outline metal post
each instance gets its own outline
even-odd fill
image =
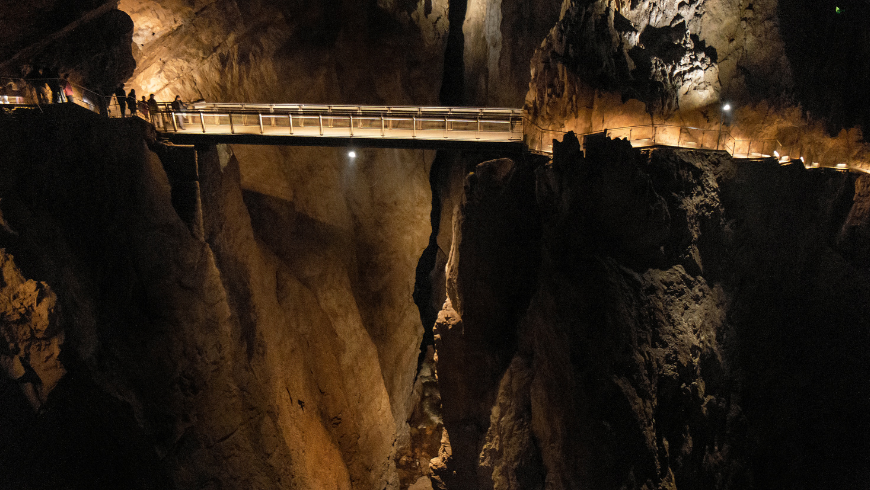
[[[323,118],[322,114],[320,114],[318,115],[319,119],[319,128],[320,136],[323,136]]]
[[[445,121],[445,139],[449,138],[448,131],[449,133],[448,118],[446,115],[444,119]]]
[[[383,114],[380,115],[381,125],[381,136],[384,137],[385,135],[385,123]]]
[[[412,118],[412,122],[413,126],[412,131],[412,137],[416,137],[417,123],[416,115],[413,115]]]
[[[204,121],[204,117],[202,112],[199,112],[200,120],[203,133],[206,133],[206,130]]]
[[[480,134],[481,128],[480,130],[481,125],[480,116],[478,116],[477,119],[477,124],[476,139],[480,139]]]
[[[258,112],[259,125],[261,134],[265,133],[264,132],[264,130],[262,118],[262,114]]]
[[[174,112],[170,112],[170,113],[172,120],[175,133],[176,132],[178,132],[178,128],[177,123]]]
[[[231,134],[234,134],[234,129],[232,117],[232,112],[228,113],[229,122],[231,130]]]
[[[354,129],[353,124],[353,118],[352,114],[349,115],[350,119],[350,123],[349,127],[350,131],[350,136],[352,137],[354,136],[353,129]]]
[[[293,133],[293,123],[292,114],[288,114],[289,125],[289,129],[291,136]]]

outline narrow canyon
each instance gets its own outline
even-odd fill
[[[0,97],[9,96],[36,67],[64,77],[95,99],[122,87],[158,101],[375,105],[523,109],[527,149],[405,149],[336,147],[221,143],[173,144],[144,117],[111,118],[74,104],[0,104],[0,489],[190,489],[631,490],[865,489],[870,475],[870,149],[862,133],[870,129],[870,42],[865,25],[870,8],[863,0],[517,0],[88,0],[77,2],[42,1],[8,6],[0,14]],[[640,147],[608,130],[652,126],[685,128],[738,141],[778,141],[785,154],[740,158],[726,151],[665,144]]]

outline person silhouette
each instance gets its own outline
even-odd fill
[[[126,103],[126,93],[122,85],[115,90],[115,96],[117,104],[119,108],[120,114],[122,118],[125,117],[127,104]]]

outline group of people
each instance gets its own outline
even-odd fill
[[[68,79],[68,73],[61,76],[56,72],[40,67],[25,67],[22,72],[23,78],[0,78],[0,103],[35,103],[39,105],[57,103],[75,103],[77,95]],[[134,89],[126,92],[122,84],[112,94],[107,96],[97,93],[90,93],[90,101],[86,98],[81,99],[83,103],[105,115],[109,115],[110,107],[116,104],[120,117],[127,117],[128,110],[131,117],[139,115],[159,128],[167,123],[160,117],[155,117],[161,112],[154,93],[148,99],[143,95],[139,101]],[[179,129],[185,129],[185,117],[182,113],[187,109],[180,96],[176,96],[170,107],[175,114],[175,123]],[[79,89],[84,93],[86,89]]]
[[[3,78],[0,87],[0,102],[7,103],[11,100],[23,100],[42,105],[53,103],[74,103],[75,95],[73,88],[68,79],[68,74],[60,75],[56,71],[37,67],[25,67],[22,72],[23,78]]]
[[[119,86],[115,91],[114,95],[121,117],[125,117],[128,109],[130,113],[130,117],[134,117],[141,113],[143,118],[151,122],[158,128],[162,127],[163,123],[160,117],[155,117],[159,112],[159,107],[154,94],[150,94],[150,97],[146,100],[145,95],[141,96],[141,100],[136,99],[135,89],[131,89],[127,94],[123,86]],[[177,94],[171,105],[173,112],[181,112],[185,110],[186,106]],[[185,128],[183,115],[177,114],[176,119],[179,129]]]

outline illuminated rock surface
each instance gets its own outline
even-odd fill
[[[870,290],[867,178],[765,162],[732,162],[721,154],[666,150],[635,151],[624,142],[597,142],[584,156],[569,143],[559,145],[553,161],[489,154],[358,149],[356,161],[335,148],[200,147],[197,174],[192,171],[193,150],[157,145],[143,123],[104,120],[73,108],[47,107],[45,113],[0,118],[5,151],[0,158],[0,257],[4,266],[0,305],[4,336],[26,348],[47,345],[24,361],[36,372],[46,413],[36,415],[26,389],[4,377],[1,456],[4,462],[3,486],[111,485],[138,488],[438,488],[860,488],[867,479],[867,346]],[[775,2],[564,2],[455,1],[301,2],[215,0],[202,2],[121,0],[117,10],[30,60],[71,71],[86,84],[108,90],[120,81],[158,99],[320,103],[526,105],[540,125],[580,131],[659,120],[716,127],[719,99],[735,100],[735,119],[748,131],[803,142],[810,160],[861,159],[866,150],[857,131],[827,136],[865,121],[837,92],[848,80],[829,74],[830,90],[809,84],[801,73],[814,67],[807,46],[829,46],[821,36],[799,36],[812,19]],[[9,12],[19,28],[2,33],[4,53],[17,53],[98,4],[36,22],[33,12]],[[43,330],[38,319],[53,300],[62,328]],[[841,17],[824,26],[855,36],[854,17]],[[848,55],[827,57],[827,72],[839,73]],[[849,74],[864,81],[867,64],[857,62]],[[797,102],[814,110],[807,126]],[[64,11],[47,0],[44,11]]]

